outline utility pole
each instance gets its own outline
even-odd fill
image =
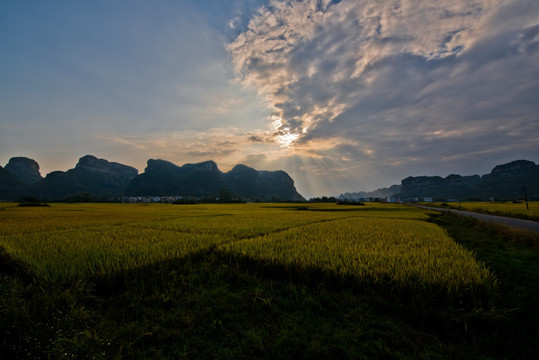
[[[524,195],[526,204],[527,211],[529,211],[528,201],[527,196],[526,188],[527,187],[523,186]]]

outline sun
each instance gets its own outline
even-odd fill
[[[294,141],[295,141],[299,138],[299,134],[292,132],[289,127],[284,127],[282,118],[274,115],[272,117],[272,121],[274,138],[282,147],[291,148]]]

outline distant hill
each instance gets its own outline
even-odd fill
[[[13,157],[4,168],[0,166],[0,200],[16,200],[22,197],[35,197],[40,199],[59,200],[68,198],[77,199],[81,194],[93,200],[105,200],[118,199],[122,196],[173,196],[205,198],[225,198],[252,201],[302,201],[306,200],[296,190],[293,179],[284,171],[261,171],[239,164],[227,173],[221,172],[213,161],[178,166],[168,161],[149,159],[144,173],[140,174],[132,167],[87,155],[80,158],[74,169],[49,173],[45,178],[40,175],[38,163],[31,159],[22,157]],[[495,166],[489,174],[483,175],[464,176],[453,174],[443,178],[439,176],[411,176],[402,180],[401,184],[369,192],[343,193],[338,198],[354,200],[361,199],[394,197],[402,199],[429,198],[444,200],[451,199],[474,199],[487,200],[491,198],[503,200],[523,199],[523,187],[526,187],[528,198],[539,200],[539,165],[527,160],[518,160],[505,164]]]
[[[496,166],[490,173],[482,176],[477,175],[465,176],[453,174],[443,178],[439,176],[411,176],[402,180],[400,185],[394,185],[389,188],[379,189],[373,192],[343,193],[339,198],[355,199],[376,197],[383,198],[390,196],[401,199],[430,198],[442,200],[454,199],[471,200],[488,200],[492,198],[502,200],[509,200],[522,199],[524,195],[523,188],[525,187],[529,199],[539,200],[539,165],[527,160],[517,160],[509,163]]]
[[[138,174],[138,170],[132,167],[98,158],[90,154],[80,158],[74,169],[67,170],[66,172],[58,171],[49,173],[44,179],[40,181],[31,188],[30,194],[41,199],[49,199],[56,200],[85,193],[97,198],[104,199],[120,196],[125,190],[131,180]]]
[[[402,181],[401,192],[396,195],[402,198],[419,197],[429,197],[443,199],[474,199],[487,200],[491,198],[502,200],[522,199],[524,195],[523,190],[525,186],[529,198],[539,199],[539,165],[527,160],[517,160],[506,164],[496,166],[490,173],[482,176],[476,175],[470,176],[450,175],[445,178],[433,176],[408,177]]]
[[[229,172],[224,174],[226,181],[229,185],[232,192],[238,194],[246,198],[253,199],[258,199],[264,201],[281,201],[286,200],[301,201],[305,200],[296,190],[293,179],[284,171],[270,171],[256,170],[241,164],[236,166]]]
[[[444,178],[437,176],[428,176],[408,177],[401,182],[401,190],[398,196],[402,198],[413,197],[428,197],[448,199],[455,199],[472,196],[481,197],[482,192],[478,193],[477,188],[482,178],[478,175],[468,176],[462,176],[453,174]]]
[[[347,193],[341,194],[338,198],[342,200],[349,199],[349,200],[372,199],[370,198],[376,199],[376,198],[380,199],[384,199],[393,195],[400,192],[401,185],[393,185],[388,188],[381,188],[374,191],[368,192],[363,191],[357,192]]]
[[[34,160],[24,157],[15,157],[10,159],[4,168],[0,167],[0,199],[7,199],[9,200],[18,198],[28,192],[28,188],[34,185],[42,179],[42,177],[39,171],[39,165]]]
[[[285,171],[258,171],[244,165],[238,165],[227,173],[221,173],[214,161],[208,161],[196,164],[186,164],[180,167],[168,161],[151,159],[147,161],[147,166],[144,172],[131,181],[127,189],[126,194],[133,196],[153,195],[158,196],[174,195],[188,197],[219,197],[223,195],[240,198],[246,200],[275,201],[279,200],[304,201],[303,197],[298,193],[294,186],[294,182]]]
[[[43,179],[39,172],[39,165],[34,160],[26,158],[12,158],[4,168],[0,167],[0,200],[16,200],[21,197],[34,197],[39,199],[60,200],[107,200],[118,199],[122,196],[167,196],[221,198],[261,201],[304,201],[303,197],[296,191],[293,180],[285,171],[259,171],[240,164],[227,173],[221,172],[213,160],[195,164],[186,164],[181,167],[164,160],[148,160],[146,171],[139,175],[136,168],[87,155],[80,158],[74,169],[51,172]]]
[[[39,171],[39,165],[35,160],[24,157],[12,157],[4,168],[8,171],[18,179],[24,185],[32,185],[43,179]]]
[[[222,174],[213,161],[209,161],[197,164],[186,164],[181,167],[167,161],[150,159],[144,172],[132,180],[127,188],[126,194],[132,196],[143,196],[148,195],[163,196],[172,195],[195,196],[206,196],[218,194],[226,186]]]
[[[10,172],[4,168],[0,166],[0,199],[4,199],[9,200],[17,198],[19,194],[23,187],[22,182],[14,175]]]
[[[534,162],[525,160],[518,160],[502,165],[496,166],[489,174],[482,176],[478,188],[482,193],[483,197],[490,197],[508,199],[523,198],[523,188],[525,185],[529,198],[539,199],[539,165],[536,165]]]

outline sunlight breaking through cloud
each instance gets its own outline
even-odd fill
[[[228,45],[237,72],[245,84],[254,85],[275,109],[275,116],[285,119],[279,129],[287,134],[275,133],[278,142],[289,144],[305,136],[320,123],[333,120],[369,93],[367,87],[383,75],[375,69],[399,54],[408,54],[430,60],[436,60],[459,55],[469,49],[478,39],[477,33],[494,11],[502,4],[501,0],[454,1],[449,4],[444,1],[433,1],[419,4],[410,0],[400,1],[343,1],[339,2],[307,0],[303,1],[271,1],[267,7],[263,7],[252,17],[247,29]]]
[[[281,147],[291,147],[293,142],[299,138],[299,134],[293,133],[289,130],[291,129],[283,126],[283,121],[281,118],[274,115],[272,117],[273,133],[274,137],[279,144],[281,144]]]
[[[227,46],[239,80],[265,97],[271,113],[271,131],[259,140],[279,144],[292,156],[299,155],[346,163],[357,171],[386,165],[388,173],[408,175],[413,169],[454,168],[465,154],[488,154],[489,162],[508,152],[525,158],[538,151],[536,146],[518,139],[539,139],[539,127],[535,115],[539,109],[535,98],[539,93],[539,83],[532,80],[539,76],[539,17],[539,2],[532,0],[468,0],[419,2],[411,0],[358,1],[304,0],[272,0],[252,15],[247,26]],[[478,155],[470,160],[470,170],[487,159]],[[512,131],[501,130],[509,123]]]
[[[120,3],[110,8],[107,2],[74,2],[72,6],[54,7],[37,1],[30,13],[23,2],[7,2],[0,19],[5,47],[2,56],[0,156],[5,164],[12,155],[35,157],[44,172],[66,168],[82,155],[91,154],[137,167],[142,172],[148,158],[160,158],[180,164],[214,159],[223,170],[243,162],[257,169],[289,171],[302,195],[370,189],[394,184],[410,175],[435,175],[488,173],[495,165],[519,159],[539,161],[539,101],[539,0],[276,0],[167,2],[167,6],[152,2]],[[45,36],[35,36],[36,26]]]

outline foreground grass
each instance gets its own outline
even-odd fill
[[[38,284],[25,284],[16,278],[4,277],[2,283],[2,300],[8,307],[1,326],[3,351],[11,358],[95,358],[99,359],[130,358],[188,359],[199,358],[251,359],[330,358],[480,358],[481,353],[469,345],[464,332],[465,316],[455,320],[442,314],[417,312],[381,297],[358,294],[346,289],[329,291],[324,283],[306,285],[298,282],[272,279],[238,263],[214,254],[206,254],[197,259],[160,264],[150,272],[141,269],[125,278],[120,288],[102,293],[82,283],[70,289],[50,287],[42,289]]]
[[[74,222],[79,230],[122,227],[127,223],[143,231],[187,234],[194,229],[180,219],[190,214],[204,235],[218,240],[182,253],[112,272],[97,272],[71,278],[38,276],[27,266],[5,252],[0,258],[0,354],[7,358],[93,358],[97,359],[132,358],[186,359],[199,358],[247,359],[252,358],[353,358],[430,359],[532,358],[537,353],[538,317],[534,306],[538,300],[539,256],[533,245],[534,239],[521,241],[521,234],[507,233],[451,215],[436,216],[434,221],[445,229],[468,252],[487,265],[500,284],[490,307],[459,307],[458,303],[422,306],[390,293],[357,286],[355,282],[340,281],[343,274],[305,271],[305,267],[293,262],[268,260],[267,249],[278,249],[284,238],[301,229],[294,239],[309,243],[309,234],[320,233],[323,224],[339,224],[345,230],[356,215],[372,219],[367,223],[383,226],[384,220],[392,219],[391,224],[406,224],[414,219],[420,223],[427,218],[424,212],[413,209],[402,212],[399,208],[375,208],[355,211],[322,207],[306,213],[293,207],[274,209],[284,215],[269,222],[257,222],[252,208],[238,207],[209,209],[222,211],[222,215],[208,217],[208,210],[182,207],[149,213],[136,208],[127,222],[102,213],[104,208],[89,206],[86,210],[91,220],[89,227],[70,218],[72,210],[61,214],[69,220],[53,225],[46,221],[31,222],[38,230],[33,232],[24,227],[11,224],[22,232],[38,241],[40,233],[74,232],[68,225]],[[243,242],[256,242],[263,253],[252,256],[249,246],[238,246]],[[426,298],[420,303],[429,304],[432,299]],[[432,241],[445,237],[436,236]]]

